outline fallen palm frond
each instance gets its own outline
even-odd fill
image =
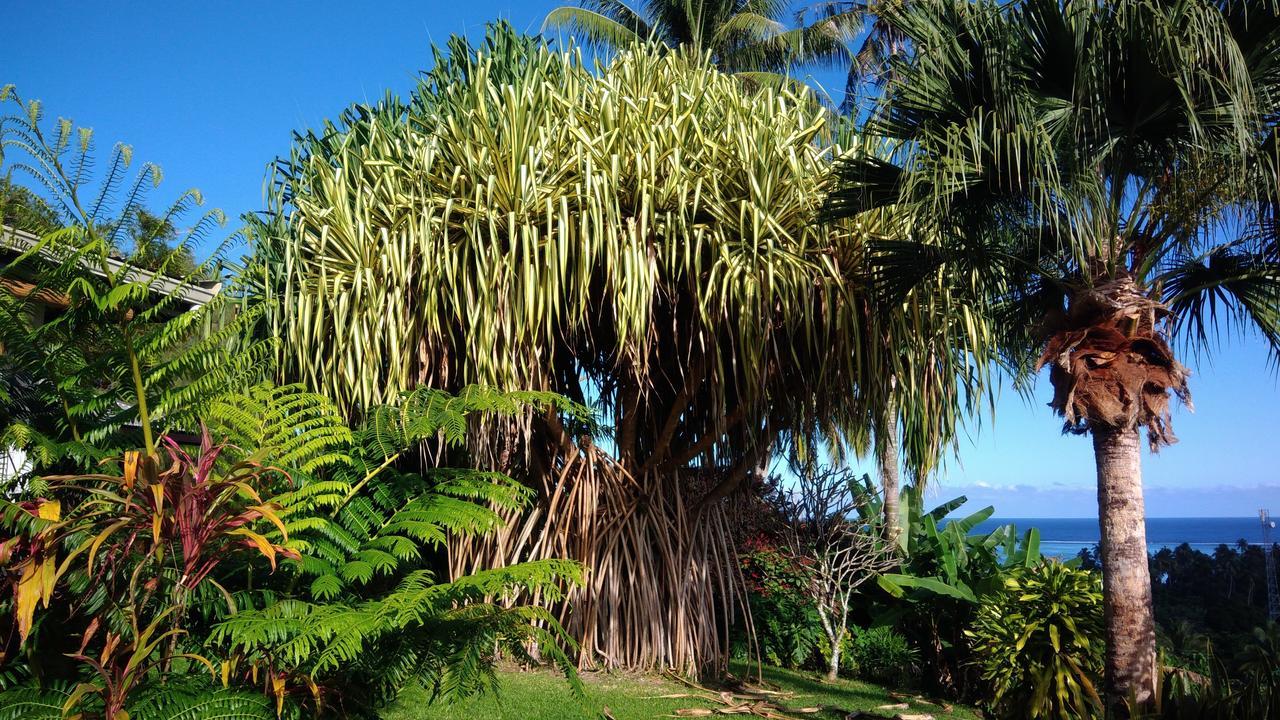
[[[675,693],[658,696],[664,698],[694,698],[703,700],[718,706],[710,708],[683,708],[675,710],[671,717],[708,717],[718,715],[747,715],[778,720],[793,720],[793,715],[806,715],[822,712],[823,708],[817,706],[792,708],[779,705],[777,701],[796,698],[796,694],[792,692],[783,692],[748,686],[737,687],[732,690],[712,690],[669,671],[667,677],[696,691],[689,693]]]

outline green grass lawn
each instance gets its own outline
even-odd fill
[[[588,693],[585,705],[573,697],[562,677],[546,671],[525,672],[511,671],[502,673],[500,696],[487,696],[452,705],[429,705],[426,693],[416,688],[406,691],[398,703],[383,714],[383,720],[599,720],[605,707],[615,720],[639,720],[676,715],[677,710],[688,708],[712,709],[726,706],[696,697],[671,698],[663,695],[703,693],[663,677],[625,673],[594,673],[583,676]],[[789,715],[793,717],[823,720],[843,720],[850,713],[862,711],[888,718],[897,713],[930,714],[937,718],[973,719],[979,717],[972,709],[956,705],[948,712],[943,706],[907,699],[909,709],[877,709],[881,706],[905,702],[879,686],[856,681],[823,682],[816,674],[765,667],[763,687],[787,693],[768,701],[781,708],[822,708],[821,712]],[[746,666],[734,666],[735,673],[746,675]]]

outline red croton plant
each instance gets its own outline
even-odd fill
[[[171,438],[162,439],[162,456],[147,456],[135,451],[107,463],[119,472],[44,477],[47,488],[40,499],[10,504],[3,514],[7,538],[0,542],[0,564],[14,594],[13,612],[18,646],[29,641],[39,606],[47,609],[60,601],[59,586],[71,581],[105,589],[105,599],[93,600],[97,593],[64,593],[69,615],[86,619],[80,650],[69,655],[93,668],[100,682],[81,684],[72,701],[89,694],[101,694],[108,718],[121,717],[127,696],[152,668],[165,668],[180,656],[213,667],[206,659],[179,649],[192,594],[205,582],[216,586],[231,604],[231,597],[211,576],[218,566],[245,552],[263,556],[274,570],[278,556],[298,557],[296,552],[262,534],[273,525],[287,543],[279,506],[263,500],[263,494],[290,482],[286,472],[251,461],[231,459],[227,445],[215,445],[203,430],[198,453],[193,457]]]

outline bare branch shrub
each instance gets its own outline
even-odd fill
[[[848,616],[855,592],[862,584],[896,564],[891,544],[885,536],[883,522],[876,512],[869,511],[875,490],[866,477],[857,476],[847,469],[806,465],[794,467],[796,478],[793,489],[779,491],[775,498],[780,513],[785,520],[784,534],[790,552],[805,568],[811,597],[830,646],[827,679],[834,680],[838,676],[842,641],[847,631]]]

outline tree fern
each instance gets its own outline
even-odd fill
[[[520,510],[533,498],[530,489],[500,473],[468,469],[436,469],[423,475],[402,472],[395,465],[405,452],[432,441],[444,449],[459,448],[466,440],[469,425],[488,415],[514,415],[533,409],[557,408],[586,426],[591,420],[586,410],[550,393],[506,392],[472,385],[455,395],[425,388],[404,395],[400,404],[375,406],[355,432],[348,432],[333,404],[296,386],[277,388],[258,386],[245,395],[225,398],[211,407],[215,426],[246,447],[262,447],[257,455],[275,464],[312,471],[325,464],[321,478],[299,475],[299,486],[270,500],[281,508],[291,546],[306,555],[298,570],[309,578],[313,597],[324,600],[396,573],[402,566],[422,560],[424,550],[443,548],[446,539],[494,532],[502,525],[502,514]]]
[[[499,604],[520,597],[558,598],[581,580],[579,566],[566,560],[527,563],[442,582],[430,566],[431,552],[441,550],[450,538],[491,534],[503,525],[503,513],[523,509],[533,497],[530,490],[503,474],[459,467],[407,473],[399,459],[426,443],[443,453],[462,449],[470,426],[487,418],[556,409],[585,428],[591,426],[588,411],[547,393],[505,392],[470,386],[456,395],[425,389],[403,395],[399,403],[373,407],[361,425],[344,435],[342,421],[330,403],[297,387],[274,388],[263,385],[212,405],[213,424],[239,443],[271,449],[254,453],[266,463],[287,456],[296,486],[269,500],[280,508],[290,546],[302,556],[291,564],[296,579],[279,602],[249,606],[221,619],[210,639],[253,667],[317,683],[342,697],[349,706],[376,707],[395,695],[405,683],[415,680],[448,698],[489,688],[495,650],[500,648],[516,658],[527,658],[531,646],[572,672],[563,648],[572,645],[554,618],[543,609]],[[283,532],[267,533],[284,543]]]
[[[566,583],[580,582],[580,568],[568,561],[541,561],[477,573],[450,583],[439,583],[428,570],[410,572],[391,593],[355,604],[284,601],[261,610],[242,612],[221,622],[212,637],[252,660],[264,661],[303,671],[321,682],[341,669],[344,675],[377,674],[384,661],[366,664],[369,653],[394,654],[394,647],[403,646],[402,653],[430,648],[436,663],[424,663],[412,672],[442,697],[453,698],[483,690],[482,676],[491,668],[495,645],[522,658],[529,643],[539,646],[543,654],[571,672],[572,664],[561,648],[569,641],[552,615],[542,608],[526,606],[507,608],[485,602],[486,598],[536,591],[557,599]]]
[[[278,720],[277,710],[268,698],[259,693],[221,689],[211,690],[206,687],[194,690],[184,688],[179,684],[158,687],[149,692],[130,708],[130,717],[163,720]]]
[[[15,111],[0,118],[0,161],[41,188],[62,224],[37,237],[5,233],[2,241],[12,246],[14,258],[0,267],[0,278],[21,291],[0,293],[0,343],[7,349],[0,363],[3,385],[20,389],[21,404],[0,415],[0,432],[7,442],[33,448],[37,466],[66,458],[85,460],[68,441],[93,443],[100,448],[124,449],[133,445],[131,437],[137,427],[148,455],[156,452],[155,439],[163,430],[195,430],[197,409],[229,390],[257,381],[274,352],[270,342],[252,339],[251,331],[263,310],[241,311],[236,302],[242,290],[234,284],[215,293],[195,286],[210,277],[217,277],[238,235],[217,244],[207,261],[190,270],[189,255],[226,221],[217,209],[186,220],[204,200],[196,190],[186,192],[154,219],[152,234],[184,224],[187,228],[176,246],[161,257],[147,259],[154,270],[143,270],[120,251],[130,218],[142,217],[149,192],[161,181],[160,169],[147,163],[130,180],[132,153],[127,145],[115,145],[101,176],[94,173],[93,133],[63,118],[48,123],[38,101],[23,103],[10,85],[0,95]],[[61,312],[40,322],[44,305],[61,306]],[[142,244],[152,246],[154,238],[142,237]]]
[[[212,402],[205,410],[203,417],[211,432],[242,448],[252,448],[257,456],[270,459],[273,464],[310,473],[330,464],[350,462],[349,449],[354,437],[334,404],[319,394],[307,392],[299,385],[273,386],[268,383],[254,386],[243,392],[225,395]],[[313,496],[323,488],[312,487],[311,492],[297,497]]]
[[[184,683],[154,687],[129,708],[130,717],[150,720],[278,720],[277,712],[268,699],[261,694],[210,688],[206,682],[201,689],[186,688]],[[0,693],[0,720],[65,720],[69,717],[64,710],[73,693],[65,689],[44,689],[33,686],[19,686]],[[75,717],[91,716],[99,709],[91,704],[77,706]]]

